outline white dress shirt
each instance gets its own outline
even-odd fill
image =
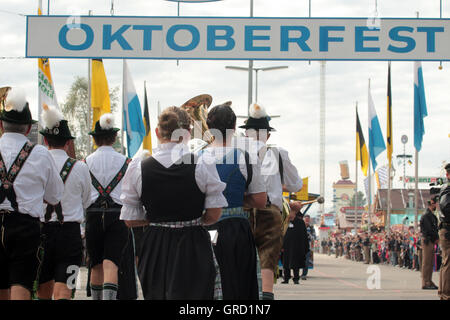
[[[227,185],[221,181],[216,168],[214,159],[208,159],[206,154],[199,157],[195,170],[195,179],[198,187],[201,192],[205,193],[205,209],[212,208],[221,208],[229,206],[223,193]],[[135,158],[131,163],[123,179],[122,192],[121,198],[123,205],[120,218],[122,220],[146,220],[145,210],[140,200],[142,192],[141,159]],[[190,152],[186,145],[174,143],[166,143],[160,145],[156,152],[151,156],[167,169],[171,166],[185,154]]]
[[[44,205],[44,200],[53,205],[59,203],[62,197],[64,189],[64,185],[56,168],[54,160],[47,149],[41,145],[36,145],[31,152],[14,182],[14,188],[18,205],[19,213],[28,214],[33,217],[40,218],[42,214]],[[16,133],[4,133],[0,139],[0,151],[7,170],[10,168],[23,146],[28,140],[26,136]],[[0,209],[8,210],[12,211],[13,209],[9,201],[6,198],[0,205]]]
[[[69,175],[66,180],[64,187],[64,193],[61,202],[62,210],[64,218],[64,222],[75,222],[82,223],[84,220],[84,210],[91,205],[91,179],[88,167],[83,161],[77,161],[73,167]],[[58,171],[60,173],[66,161],[69,157],[65,151],[61,149],[53,149],[49,151],[55,162]],[[57,221],[56,213],[54,212],[50,221]],[[45,221],[44,215],[46,211],[44,207],[43,215],[41,221]]]
[[[117,174],[125,163],[126,157],[114,150],[114,148],[110,146],[101,146],[93,153],[85,159],[90,171],[102,186],[103,188],[107,187]],[[122,184],[123,180],[121,180],[118,185],[114,188],[110,194],[113,201],[118,205],[122,205],[122,201],[120,199]],[[91,203],[95,202],[99,196],[99,193],[91,183]]]
[[[203,150],[205,153],[209,153],[210,157],[216,161],[215,164],[233,164],[234,158],[233,147],[209,147]],[[266,192],[266,188],[264,184],[264,181],[261,175],[261,171],[260,164],[255,162],[254,165],[249,157],[249,164],[252,165],[252,179],[247,191],[248,194],[254,194],[264,192]],[[241,152],[238,160],[240,172],[244,177],[247,181],[248,176],[244,153]],[[225,156],[226,156],[225,161],[223,161]]]
[[[283,187],[281,180],[278,161],[279,157],[278,152],[280,153],[283,167],[283,179],[284,185],[289,192],[297,192],[302,188],[303,184],[301,177],[300,177],[296,168],[292,163],[288,155],[288,151],[280,147],[271,147],[265,150],[266,146],[263,142],[258,141],[259,151],[263,153],[266,151],[261,165],[261,175],[262,175],[266,185],[268,198],[272,204],[276,206],[282,211],[283,195]]]

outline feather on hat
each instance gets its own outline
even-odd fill
[[[24,90],[20,88],[11,88],[9,91],[5,100],[5,111],[10,111],[14,110],[18,112],[22,112],[27,105],[26,95]]]
[[[114,118],[112,114],[110,113],[106,113],[101,116],[99,120],[100,127],[104,130],[109,130],[113,128],[114,126]]]
[[[256,119],[260,119],[263,118],[268,117],[268,115],[264,107],[256,103],[254,103],[250,105],[249,110],[249,116]]]
[[[64,117],[62,113],[57,107],[50,105],[44,104],[43,106],[43,110],[41,114],[41,117],[44,127],[47,128],[51,129],[59,125],[60,121],[64,119]]]

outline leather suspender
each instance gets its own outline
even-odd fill
[[[18,205],[13,185],[15,180],[34,147],[35,145],[28,140],[23,146],[7,173],[5,164],[0,153],[0,179],[2,183],[0,190],[0,204],[6,199],[11,203],[12,208],[16,211],[18,211]]]
[[[58,203],[58,204],[54,206],[49,204],[47,205],[46,212],[44,216],[46,222],[50,221],[52,215],[54,211],[55,212],[57,216],[57,220],[61,223],[65,222],[64,221],[64,215],[63,217],[61,202]],[[69,157],[64,164],[60,172],[60,175],[64,185],[73,168],[75,163],[76,163],[76,159],[73,159]]]

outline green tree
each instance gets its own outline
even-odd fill
[[[89,155],[89,143],[91,138],[88,134],[91,130],[91,124],[88,125],[88,112],[91,112],[88,94],[88,82],[86,78],[77,76],[71,86],[70,90],[62,107],[62,111],[69,125],[72,135],[76,137],[75,141],[76,158],[83,159]],[[113,115],[118,108],[118,100],[119,88],[115,87],[110,90],[111,111]],[[113,147],[118,151],[121,152],[121,136],[120,133]]]
[[[359,191],[357,193],[357,201],[358,207],[365,206],[366,204],[366,200],[363,192]],[[355,194],[354,194],[351,199],[350,202],[350,206],[354,207],[356,203],[355,198],[356,200]]]

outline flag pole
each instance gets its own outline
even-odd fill
[[[416,148],[415,153],[415,205],[415,216],[414,229],[417,230],[418,224],[418,210],[419,212],[418,205],[418,168],[419,154]]]
[[[369,180],[368,183],[368,194],[369,198],[368,205],[368,233],[370,236],[371,215],[370,217],[371,209],[371,204],[372,200],[371,195],[371,185],[372,181],[371,176],[371,164],[370,149],[370,145],[369,147],[368,167],[368,176]],[[368,84],[368,92],[370,95],[370,79],[369,77]],[[368,117],[369,125],[369,129],[370,127],[370,121],[371,123],[370,115],[370,111]],[[369,130],[369,145],[370,143],[370,128]]]
[[[125,98],[124,88],[125,74],[125,59],[123,59],[123,74],[122,93],[122,114],[121,133],[122,139],[121,144],[122,150],[122,154],[126,155],[125,151],[124,140],[125,139],[124,134],[124,122],[126,121],[124,112]]]
[[[92,128],[91,111],[92,111],[91,98],[91,59],[88,59],[88,102],[87,121],[87,127],[89,132]],[[88,136],[88,154],[92,154],[92,138]],[[89,10],[88,15],[92,15],[92,10]]]
[[[388,139],[388,148],[387,152],[388,156],[388,182],[387,205],[387,215],[385,223],[385,231],[387,226],[388,235],[390,233],[391,208],[391,182],[392,160],[392,147],[393,143],[392,138],[392,108],[391,85],[391,75],[390,70],[391,64],[389,61],[388,74],[388,112],[387,116],[388,124],[388,133],[387,131]]]
[[[354,224],[355,234],[356,232],[358,208],[358,151],[359,153],[358,146],[360,149],[360,146],[356,145],[355,152],[356,150],[355,157],[355,192],[354,190],[355,198],[355,204],[354,202],[355,210],[355,217]],[[356,126],[357,124],[357,118],[358,102],[356,102],[356,117],[355,115],[356,121]],[[355,133],[358,135],[358,132]]]

